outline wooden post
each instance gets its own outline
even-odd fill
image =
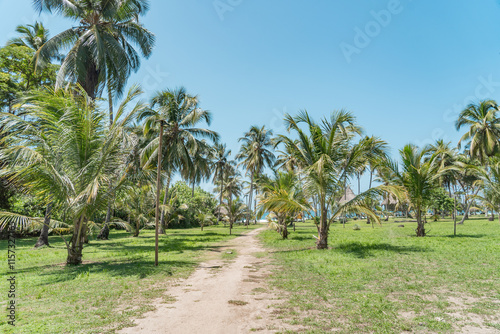
[[[456,202],[456,194],[454,197],[454,236],[456,236],[456,229],[457,219]]]
[[[158,266],[158,244],[159,230],[160,200],[160,194],[161,172],[162,148],[163,126],[163,120],[159,120],[160,124],[159,144],[158,149],[158,158],[157,173],[156,204],[155,227],[155,266]]]

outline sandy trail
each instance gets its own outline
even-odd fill
[[[123,329],[118,333],[174,333],[178,334],[191,333],[226,333],[230,334],[255,332],[260,333],[273,333],[278,330],[285,329],[273,311],[272,304],[278,303],[276,296],[271,293],[264,280],[269,274],[269,258],[257,258],[254,254],[264,250],[255,236],[265,228],[258,228],[232,240],[216,251],[211,253],[218,258],[203,262],[189,278],[180,282],[166,292],[177,299],[173,304],[155,304],[157,310],[145,314],[144,318],[135,320],[137,326]],[[236,250],[237,257],[231,261],[221,259],[221,253],[229,250]]]

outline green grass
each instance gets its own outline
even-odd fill
[[[344,333],[454,332],[462,326],[471,323],[491,329],[500,328],[500,223],[473,218],[458,226],[457,237],[453,237],[453,223],[448,220],[426,224],[426,229],[431,231],[426,238],[414,238],[415,222],[396,223],[390,222],[373,228],[362,221],[350,221],[344,229],[339,223],[331,226],[329,241],[330,249],[321,251],[314,249],[316,229],[312,224],[297,224],[297,232],[292,232],[289,240],[281,240],[276,232],[268,230],[260,235],[276,260],[278,268],[272,277],[272,285],[287,292],[288,301],[279,307],[280,317],[291,324],[304,326],[307,333],[327,333],[335,330]],[[361,227],[360,231],[352,230],[355,223]]]
[[[0,333],[112,333],[116,329],[131,325],[133,320],[145,312],[154,309],[150,304],[155,298],[162,298],[166,302],[171,301],[168,295],[162,296],[164,292],[174,279],[188,276],[202,259],[204,251],[217,248],[218,244],[248,231],[246,227],[236,225],[230,237],[228,227],[213,226],[207,228],[202,232],[198,229],[168,230],[166,235],[161,235],[159,242],[159,267],[154,267],[154,231],[145,231],[137,238],[131,238],[127,232],[112,232],[109,241],[92,241],[84,248],[83,255],[84,265],[69,267],[65,266],[66,252],[65,246],[60,237],[50,236],[50,242],[53,247],[34,250],[35,238],[17,240],[16,249],[17,289],[16,287],[17,319],[15,328],[7,324],[6,307],[7,280],[1,279],[0,290],[4,298],[0,298],[0,306],[3,311],[0,317]],[[0,250],[5,263],[0,266],[0,277],[5,278],[7,274],[7,241],[1,241]],[[251,224],[250,228],[259,227]]]

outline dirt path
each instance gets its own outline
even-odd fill
[[[226,333],[230,334],[255,332],[260,333],[272,333],[285,328],[277,318],[271,305],[278,303],[277,297],[270,292],[268,287],[265,283],[265,279],[269,274],[269,259],[256,257],[255,254],[264,250],[255,236],[265,228],[259,228],[232,240],[210,256],[218,258],[203,262],[188,279],[182,280],[166,292],[177,299],[173,304],[155,304],[158,310],[146,313],[144,318],[135,320],[137,326],[123,329],[118,333],[205,333]],[[231,260],[221,260],[221,253],[235,250],[237,257]]]

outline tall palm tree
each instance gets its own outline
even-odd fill
[[[243,213],[248,214],[248,207],[238,199],[242,190],[242,182],[240,177],[240,173],[236,167],[235,168],[236,164],[234,162],[228,164],[228,166],[225,170],[223,184],[224,186],[221,191],[223,192],[226,202],[223,206],[226,210],[229,221],[230,234],[232,234],[233,225],[237,220],[241,218]],[[233,201],[233,197],[235,197],[237,201]],[[220,210],[223,208],[219,208],[219,212]]]
[[[270,150],[275,146],[272,140],[273,130],[267,130],[264,125],[260,128],[256,126],[252,126],[249,131],[245,133],[243,137],[239,138],[239,141],[243,143],[237,156],[236,159],[241,161],[240,164],[244,166],[247,171],[247,173],[250,177],[250,187],[248,201],[248,207],[251,213],[252,205],[252,200],[254,184],[254,178],[259,177],[266,166],[273,166],[275,161],[274,153]]]
[[[433,162],[436,158],[436,154],[431,154],[432,149],[428,146],[421,149],[411,144],[407,144],[404,148],[400,150],[401,160],[401,171],[398,164],[390,159],[387,159],[384,167],[389,173],[394,183],[389,186],[393,191],[401,200],[408,199],[415,210],[417,222],[416,236],[421,237],[425,236],[425,232],[424,221],[422,215],[425,209],[425,202],[430,196],[431,190],[435,188],[439,177],[441,176],[439,165]]]
[[[221,215],[220,208],[222,208],[222,203],[224,187],[223,180],[224,182],[224,175],[226,171],[230,166],[231,162],[228,157],[231,155],[231,150],[227,150],[226,144],[216,143],[214,146],[214,153],[212,165],[213,175],[213,183],[218,184],[220,189],[219,194],[219,200],[218,221],[222,220],[221,219]]]
[[[467,142],[469,146],[469,153],[472,158],[477,158],[483,163],[487,162],[487,158],[492,156],[500,152],[500,119],[498,115],[499,106],[494,100],[484,100],[477,104],[471,104],[459,114],[458,120],[456,122],[456,127],[458,131],[465,126],[469,127],[468,132],[463,135],[459,142],[459,147],[462,142]]]
[[[202,122],[209,126],[211,122],[211,113],[200,108],[198,102],[198,98],[187,93],[184,87],[178,89],[161,91],[157,92],[153,97],[150,104],[151,108],[142,112],[139,116],[139,120],[144,121],[144,134],[159,133],[160,120],[165,126],[164,137],[162,168],[167,174],[167,183],[163,203],[164,205],[168,198],[169,185],[170,177],[174,172],[179,170],[183,175],[189,175],[189,171],[193,170],[193,162],[190,153],[200,147],[207,146],[201,139],[209,139],[213,141],[217,141],[219,136],[216,132],[205,128],[197,127]],[[144,148],[141,158],[144,167],[154,166],[157,158],[159,141],[157,136]]]
[[[108,128],[104,120],[104,113],[97,108],[91,97],[81,90],[76,94],[72,91],[37,91],[36,96],[30,99],[29,105],[25,105],[26,118],[8,114],[8,127],[12,129],[12,138],[11,145],[0,153],[8,159],[10,176],[22,184],[41,201],[46,203],[53,202],[64,207],[67,219],[73,222],[73,233],[69,241],[64,239],[68,250],[67,264],[80,264],[82,260],[82,251],[91,218],[98,212],[106,208],[109,197],[109,180],[113,178],[116,171],[126,168],[126,155],[131,149],[127,135],[123,128],[137,116],[132,112],[122,115],[119,126]]]
[[[354,137],[362,132],[361,128],[357,126],[353,115],[345,110],[331,112],[330,118],[324,117],[320,123],[316,123],[306,111],[302,111],[295,117],[285,115],[285,123],[289,131],[293,131],[297,136],[295,140],[283,135],[278,136],[278,142],[285,145],[286,151],[295,157],[305,176],[305,189],[313,199],[317,197],[320,219],[318,228],[317,249],[328,249],[328,237],[329,227],[334,218],[340,213],[344,213],[348,210],[363,212],[378,219],[364,202],[368,193],[359,194],[356,198],[341,205],[336,200],[342,196],[345,186],[345,180],[353,171],[361,156],[366,153],[363,145],[353,145]],[[330,208],[334,210],[329,219]]]
[[[140,57],[133,45],[137,46],[144,57],[150,57],[155,41],[154,35],[139,23],[139,16],[144,15],[149,6],[147,0],[95,0],[91,1],[81,0],[68,1],[64,0],[34,0],[35,8],[41,11],[55,12],[78,23],[78,24],[56,35],[39,47],[36,56],[36,63],[41,66],[50,61],[51,57],[64,49],[70,48],[63,60],[57,78],[56,87],[62,87],[66,81],[75,82],[81,85],[89,97],[93,99],[101,94],[103,87],[107,86],[110,122],[114,122],[112,96],[120,97],[124,91],[127,80],[132,71],[137,71],[140,65]]]

